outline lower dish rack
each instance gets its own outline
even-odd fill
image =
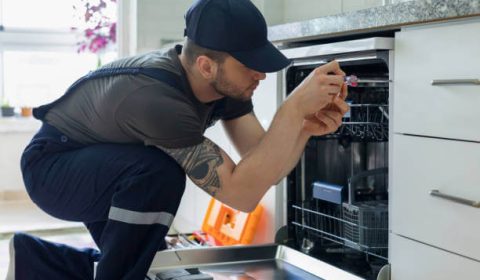
[[[388,206],[385,201],[372,201],[351,203],[344,203],[341,205],[324,205],[320,204],[314,200],[306,201],[300,205],[292,205],[295,215],[294,220],[290,222],[298,231],[302,232],[303,238],[301,248],[304,253],[310,254],[314,246],[320,245],[326,247],[329,252],[350,248],[364,253],[368,256],[373,256],[382,259],[386,261],[388,257]],[[341,246],[330,246],[336,244]]]
[[[344,231],[345,245],[349,247],[382,257],[382,249],[388,249],[388,205],[386,201],[367,201],[365,202],[358,202],[354,204],[343,203],[343,219],[345,222],[343,225]],[[376,254],[380,252],[380,256]]]

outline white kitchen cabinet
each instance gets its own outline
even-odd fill
[[[480,209],[459,202],[480,202],[480,149],[480,114],[477,108],[480,103],[480,35],[480,20],[476,18],[410,27],[406,27],[396,34],[395,41],[394,87],[392,103],[393,107],[390,170],[390,222],[389,257],[392,279],[397,280],[426,279],[438,280],[449,279],[477,279],[480,272]],[[446,199],[431,194],[433,190],[459,199]],[[433,80],[442,80],[442,84],[431,85]]]
[[[480,141],[480,127],[477,123],[480,119],[480,112],[477,108],[480,104],[480,20],[453,22],[409,28],[397,34],[395,40],[395,50],[394,109],[396,113],[394,120],[394,132],[475,141]],[[442,80],[449,83],[432,85],[433,80]]]
[[[279,184],[270,188],[260,202],[263,208],[263,213],[256,231],[255,237],[252,243],[254,244],[273,243],[277,231],[284,223],[284,216],[280,206],[283,201],[283,185]],[[268,129],[275,115],[281,99],[281,95],[278,91],[278,73],[267,73],[265,80],[261,81],[255,92],[253,99],[254,111],[258,119],[265,130]]]
[[[390,234],[390,244],[391,280],[456,280],[479,279],[480,267],[480,263],[455,254],[414,241],[394,234]]]
[[[430,192],[436,188],[442,193],[475,201],[480,201],[480,144],[458,141],[399,135],[394,135],[395,148],[393,152],[393,167],[392,174],[394,181],[391,199],[391,228],[393,232],[480,261],[480,209],[456,202],[432,196]]]
[[[202,223],[211,198],[208,194],[196,186],[189,180],[187,180],[186,189],[173,224],[172,228],[174,232],[190,232],[201,229]],[[261,218],[254,238],[252,244],[274,243],[275,232],[283,225],[283,212],[278,210],[282,193],[281,186],[273,186],[265,195],[260,203],[264,210]],[[260,83],[252,99],[256,116],[265,130],[268,128],[276,112],[278,106],[277,81],[278,77],[276,73],[268,73],[265,80]],[[236,162],[240,161],[240,156],[230,142],[221,124],[221,120],[215,124],[216,125],[206,130],[206,136],[218,145]]]

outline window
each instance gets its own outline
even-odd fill
[[[85,74],[97,67],[98,55],[87,52],[78,53],[77,43],[81,38],[80,31],[73,31],[72,27],[83,27],[81,22],[75,16],[73,6],[82,7],[87,0],[44,0],[40,1],[28,0],[0,0],[0,22],[3,27],[0,33],[0,86],[0,103],[6,101],[11,105],[16,107],[25,106],[36,106],[50,102],[60,97],[73,82]],[[116,53],[113,49],[108,52],[102,54],[102,62],[106,63],[116,58]],[[115,10],[114,1],[106,1],[110,10]],[[94,5],[98,4],[100,0],[88,0]]]
[[[56,99],[64,92],[66,88],[83,74],[96,65],[96,59],[95,55],[89,54],[78,54],[74,51],[44,51],[24,50],[18,51],[12,50],[3,52],[4,58],[3,64],[4,68],[4,91],[6,99],[14,106],[37,106]]]
[[[53,29],[57,29],[62,28],[67,30],[71,27],[76,25],[77,23],[73,15],[72,1],[58,0],[44,0],[40,1],[30,0],[3,0],[2,6],[4,11],[3,16],[3,25],[9,27],[18,28]]]

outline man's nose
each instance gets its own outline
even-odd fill
[[[255,71],[254,72],[254,76],[255,80],[264,80],[266,78],[266,74],[261,72]]]

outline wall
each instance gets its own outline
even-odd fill
[[[160,48],[167,43],[174,41],[180,41],[183,39],[184,19],[184,14],[194,0],[124,0],[119,2],[120,10],[120,16],[119,29],[129,33],[119,34],[120,47],[121,55],[129,55],[137,53],[142,53],[151,50]],[[415,0],[251,0],[263,14],[269,26],[296,21],[301,21],[320,17],[370,8],[387,4]]]
[[[183,38],[184,25],[184,17],[185,12],[191,4],[193,0],[139,0],[137,6],[137,52],[143,52],[160,47],[165,44],[180,40]]]
[[[7,194],[22,192],[25,190],[20,169],[20,160],[21,154],[35,132],[40,127],[40,122],[33,119],[10,118],[0,117],[0,197],[0,201],[5,198]]]
[[[119,1],[119,5],[125,9],[124,17],[129,16],[131,17],[123,24],[133,26],[133,29],[127,29],[126,31],[137,33],[130,40],[134,40],[134,44],[130,41],[124,42],[131,45],[131,50],[125,54],[141,53],[160,48],[169,43],[183,40],[183,34],[185,25],[184,16],[193,1],[194,0],[128,0],[123,3]],[[261,11],[265,11],[265,16],[270,24],[277,24],[283,22],[283,0],[276,1],[264,0],[251,0]],[[133,12],[134,17],[130,16]]]
[[[284,22],[289,22],[300,21],[314,18],[329,15],[340,13],[342,12],[342,1],[334,0],[317,0],[319,1],[311,0],[284,0],[285,4],[284,15]]]
[[[274,1],[270,0],[251,0],[262,13],[264,16],[268,26],[273,25],[280,24],[284,22],[284,19],[285,1],[283,0]]]

